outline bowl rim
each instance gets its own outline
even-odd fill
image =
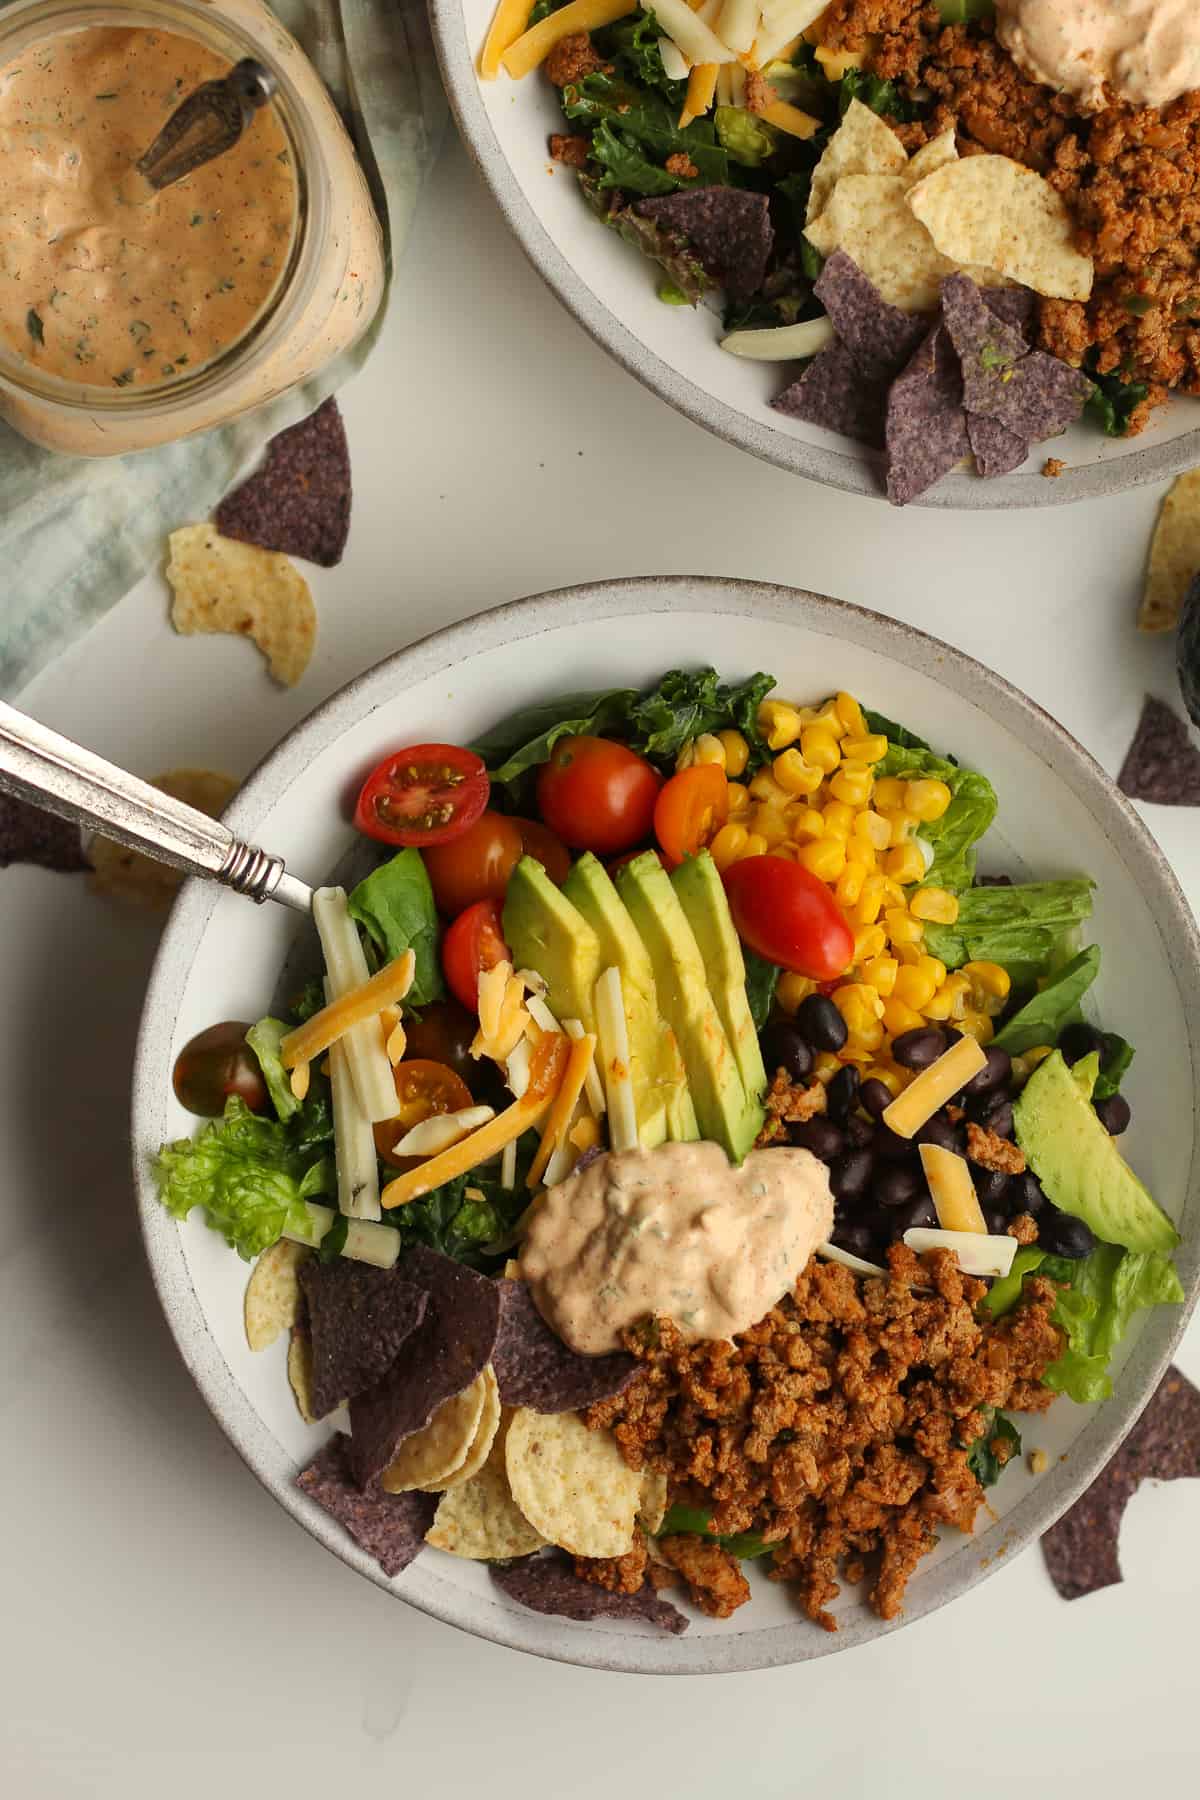
[[[257,1479],[314,1538],[385,1591],[450,1625],[512,1648],[582,1666],[636,1673],[719,1673],[784,1665],[856,1647],[918,1620],[965,1592],[1044,1532],[1085,1489],[1136,1422],[1169,1362],[1200,1294],[1200,1235],[1176,1254],[1185,1303],[1150,1313],[1112,1396],[1085,1425],[1070,1452],[1004,1517],[1001,1540],[981,1556],[973,1538],[912,1585],[902,1619],[889,1624],[870,1616],[845,1620],[836,1636],[820,1631],[806,1619],[682,1639],[616,1634],[490,1602],[439,1576],[433,1558],[415,1564],[420,1583],[390,1581],[329,1517],[294,1486],[295,1463],[248,1400],[211,1335],[191,1280],[179,1225],[158,1202],[149,1159],[164,1137],[171,1050],[179,998],[222,891],[216,883],[189,878],[172,908],[149,978],[137,1040],[132,1084],[131,1149],[141,1231],[152,1278],[175,1342],[213,1417]],[[721,614],[783,625],[798,619],[822,636],[855,643],[957,687],[1021,742],[1038,744],[1123,857],[1144,859],[1143,889],[1181,994],[1194,1091],[1200,1089],[1200,930],[1173,870],[1138,814],[1094,758],[1051,716],[1007,681],[966,654],[900,620],[808,591],[724,577],[648,576],[578,584],[522,599],[434,631],[352,679],[317,707],[258,762],[223,816],[234,831],[251,841],[263,816],[313,757],[385,701],[472,658],[584,621],[684,612]],[[1195,1135],[1183,1213],[1200,1214],[1200,1133]]]
[[[888,504],[880,480],[861,450],[837,450],[810,443],[757,422],[674,369],[628,328],[571,266],[525,196],[492,128],[466,29],[461,0],[427,0],[433,39],[448,99],[463,142],[526,257],[563,306],[623,369],[679,412],[725,442],[813,482]],[[1039,469],[986,480],[963,470],[954,471],[910,505],[917,507],[971,511],[1030,509],[1106,497],[1177,475],[1195,465],[1200,449],[1199,426],[1166,441],[1081,467],[1067,466],[1055,480],[1044,477]]]

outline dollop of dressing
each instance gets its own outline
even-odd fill
[[[670,1317],[686,1341],[729,1339],[761,1320],[791,1287],[818,1244],[828,1238],[833,1225],[833,1201],[825,1168],[807,1149],[777,1148],[752,1152],[735,1168],[720,1145],[701,1141],[603,1156],[545,1193],[534,1211],[520,1259],[521,1271],[544,1318],[564,1341],[581,1354],[601,1354],[621,1348],[621,1331],[649,1314]]]
[[[285,132],[271,104],[257,113],[234,148],[157,193],[134,166],[184,96],[202,82],[227,75],[231,64],[205,45],[178,33],[134,27],[92,27],[39,40],[0,69],[0,344],[47,373],[90,386],[141,388],[191,374],[242,337],[270,299],[286,267],[297,222],[298,183]]]
[[[1187,92],[1200,87],[1200,7],[1195,0],[996,0],[998,37],[1017,63],[1032,79],[1075,98],[1083,111],[1096,111],[1106,105],[1105,82],[1114,96],[1141,106],[1162,107]]]

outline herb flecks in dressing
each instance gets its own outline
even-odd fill
[[[740,1167],[732,1166],[720,1145],[701,1141],[604,1156],[545,1193],[534,1209],[521,1257],[521,1270],[545,1319],[566,1343],[583,1354],[602,1354],[621,1347],[621,1331],[651,1313],[671,1318],[688,1342],[731,1338],[761,1320],[790,1287],[833,1225],[833,1203],[825,1167],[806,1150],[781,1148],[752,1152]]]
[[[1105,82],[1115,98],[1143,106],[1162,107],[1200,85],[1200,7],[1195,0],[996,0],[998,36],[1020,67],[1035,80],[1076,98],[1084,110],[1095,111],[1106,105]]]
[[[297,184],[284,130],[272,106],[262,108],[230,151],[157,194],[134,166],[186,91],[229,72],[229,62],[196,40],[169,31],[96,27],[53,37],[23,53],[0,70],[0,345],[46,373],[94,387],[139,388],[197,370],[242,337],[270,300],[287,265],[297,218]]]

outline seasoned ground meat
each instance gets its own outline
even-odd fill
[[[1075,218],[1077,245],[1095,261],[1095,287],[1088,303],[1044,299],[1038,304],[1040,346],[1076,366],[1082,364],[1149,384],[1148,398],[1131,414],[1130,431],[1138,432],[1171,387],[1200,394],[1200,92],[1188,93],[1162,110],[1118,104],[1086,117],[1074,116],[1070,99],[1028,79],[994,37],[990,23],[943,27],[937,7],[919,0],[835,0],[821,22],[825,44],[864,50],[870,71],[897,82],[910,96],[920,88],[934,99],[920,123],[897,128],[909,150],[954,125],[961,153],[998,152],[1038,169],[1063,196]]]
[[[1030,1213],[1022,1213],[1013,1217],[1007,1224],[1006,1234],[1016,1239],[1019,1246],[1027,1246],[1036,1242],[1039,1234],[1036,1220]]]
[[[1023,1173],[1026,1167],[1026,1158],[1019,1146],[994,1132],[973,1122],[966,1125],[968,1159],[979,1167],[1011,1175]]]
[[[662,1555],[683,1577],[692,1600],[706,1615],[717,1618],[727,1618],[750,1597],[749,1584],[734,1556],[718,1545],[697,1535],[679,1534],[659,1539],[659,1548]]]
[[[555,133],[550,135],[549,144],[551,158],[568,166],[582,169],[587,165],[590,147],[588,138],[583,136]]]
[[[779,97],[778,93],[762,74],[754,70],[749,70],[746,75],[745,104],[749,111],[756,114],[762,114],[772,105],[776,103]]]
[[[1062,459],[1051,457],[1046,459],[1041,472],[1043,476],[1049,479],[1057,479],[1062,475],[1066,467],[1065,463]]]
[[[669,1320],[648,1321],[625,1336],[644,1368],[624,1393],[589,1410],[588,1424],[611,1427],[629,1465],[666,1472],[674,1500],[701,1507],[718,1535],[754,1530],[773,1545],[772,1578],[795,1583],[804,1611],[829,1631],[837,1628],[828,1608],[842,1580],[871,1572],[870,1603],[884,1619],[897,1615],[909,1574],[933,1545],[937,1523],[971,1531],[982,1494],[966,1452],[987,1427],[987,1406],[1041,1412],[1055,1397],[1039,1380],[1061,1349],[1061,1333],[1051,1320],[1057,1289],[1041,1277],[1030,1278],[1018,1306],[998,1322],[976,1315],[984,1285],[961,1274],[951,1253],[936,1250],[920,1261],[901,1244],[888,1250],[889,1277],[862,1278],[834,1263],[814,1259],[769,1317],[733,1341],[685,1345]],[[706,1607],[740,1603],[725,1563],[706,1540],[675,1538],[660,1545]]]
[[[580,1556],[575,1558],[575,1571],[582,1579],[614,1593],[629,1594],[639,1592],[647,1576],[648,1552],[645,1537],[639,1533],[631,1550],[623,1556],[615,1558],[592,1558]]]
[[[579,82],[587,75],[595,72],[602,67],[601,59],[593,47],[590,35],[585,31],[564,37],[550,52],[543,66],[547,77],[556,88],[562,88]]]
[[[781,1068],[773,1078],[764,1100],[767,1114],[787,1122],[804,1122],[827,1111],[827,1096],[825,1086],[818,1079],[808,1084],[793,1083]]]
[[[668,156],[664,165],[667,172],[681,179],[693,179],[699,175],[699,170],[686,153],[677,152]]]

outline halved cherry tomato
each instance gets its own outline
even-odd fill
[[[559,741],[538,774],[538,805],[546,824],[569,846],[606,856],[632,848],[651,835],[655,803],[663,780],[650,764],[625,746],[593,736],[567,736]]]
[[[362,785],[354,815],[355,827],[368,836],[391,845],[423,847],[447,842],[466,832],[486,808],[491,783],[481,759],[462,747],[442,744],[423,744],[395,751],[378,764]]]
[[[503,898],[512,870],[522,854],[522,833],[516,822],[490,809],[453,840],[423,849],[423,858],[432,885],[436,904],[442,913],[452,917],[479,900]]]
[[[728,786],[723,768],[712,763],[692,766],[677,773],[667,781],[659,794],[654,813],[655,834],[670,866],[677,866],[687,857],[696,855],[717,833],[728,817]]]
[[[498,900],[480,900],[462,912],[446,930],[442,943],[442,963],[447,982],[456,998],[473,1013],[477,1011],[479,974],[504,960],[511,960],[511,953],[503,937],[501,909]]]
[[[456,1112],[473,1104],[471,1093],[462,1079],[451,1068],[438,1062],[419,1059],[405,1059],[394,1067],[394,1077],[398,1104],[397,1113],[392,1119],[376,1123],[373,1128],[377,1153],[387,1164],[400,1169],[411,1167],[416,1158],[395,1156],[393,1146],[410,1128],[431,1116]]]
[[[515,817],[510,821],[519,831],[524,852],[541,863],[551,881],[560,886],[565,879],[571,866],[570,852],[547,826],[536,820]]]
[[[765,855],[736,862],[724,872],[725,886],[736,928],[744,942],[769,961],[819,981],[830,980],[844,972],[853,958],[853,938],[849,925],[828,887],[803,867],[784,858]]]

